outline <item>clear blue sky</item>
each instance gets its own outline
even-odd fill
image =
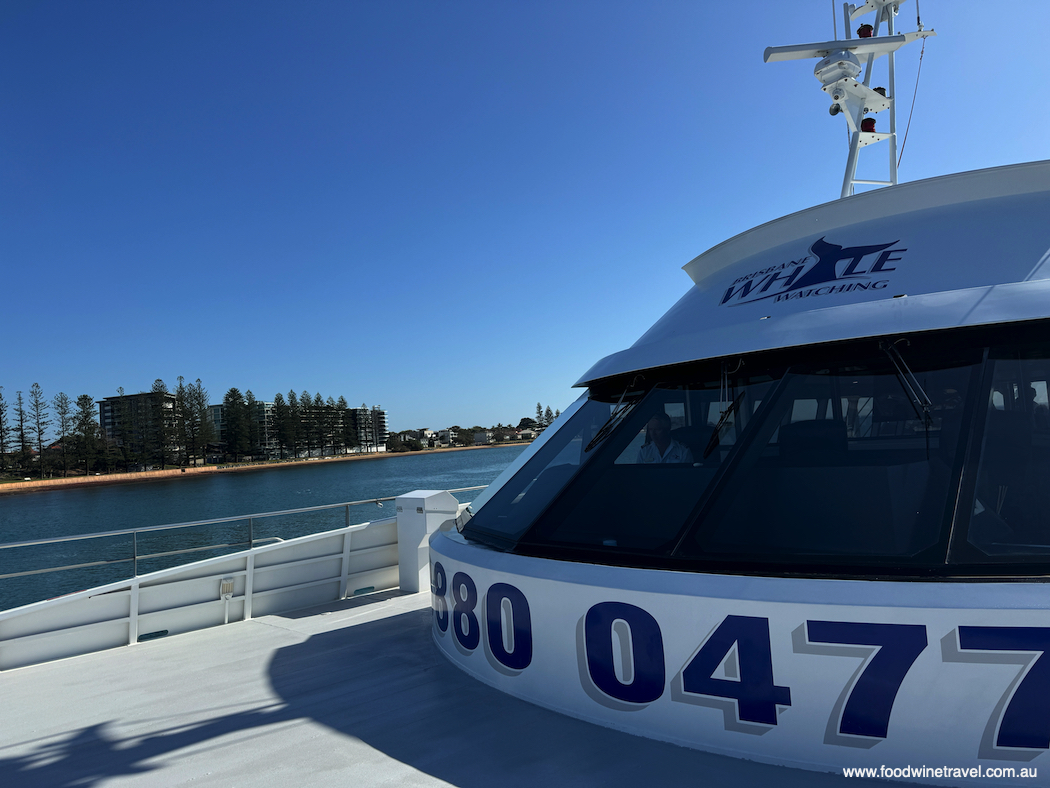
[[[148,390],[154,379],[201,378],[215,403],[231,385],[268,400],[292,387],[388,408],[392,428],[505,423],[533,414],[537,400],[563,410],[578,394],[569,387],[598,358],[628,346],[691,286],[680,266],[723,239],[780,215],[838,197],[847,144],[844,119],[830,117],[810,61],[763,65],[764,47],[831,39],[832,3],[617,2],[613,0],[538,2],[218,2],[39,2],[0,0],[0,383],[8,400],[38,381],[47,397]],[[901,167],[902,181],[1050,156],[1050,92],[1045,37],[1050,15],[1048,3],[921,1],[922,21],[939,32],[926,46],[915,112]],[[901,131],[908,116],[920,46],[912,43],[897,57]],[[915,29],[915,2],[905,2],[897,24]]]

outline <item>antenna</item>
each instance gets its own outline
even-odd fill
[[[828,42],[767,48],[764,53],[764,63],[799,59],[820,58],[814,69],[814,75],[822,84],[822,90],[830,96],[833,102],[829,110],[831,115],[844,114],[851,136],[851,143],[840,197],[851,196],[857,184],[882,186],[897,185],[897,153],[894,52],[902,46],[913,41],[936,35],[935,31],[921,28],[911,33],[895,34],[894,19],[903,0],[867,0],[860,6],[847,2],[843,4],[845,39]],[[889,180],[867,180],[855,178],[860,148],[885,140],[889,141]],[[888,56],[888,88],[870,88],[874,60],[884,55]],[[889,109],[889,132],[875,132],[875,119],[864,116]],[[863,23],[857,31],[858,39],[851,38],[850,23],[871,12],[875,13],[874,25]],[[884,21],[887,26],[887,35],[879,37],[879,28]],[[857,81],[863,70],[863,81]]]

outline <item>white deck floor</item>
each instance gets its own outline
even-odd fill
[[[0,786],[44,788],[107,786],[346,786],[588,786],[739,785],[816,786],[846,785],[845,778],[755,764],[702,753],[601,728],[510,698],[472,679],[447,663],[430,640],[429,593],[406,596],[391,591],[290,614],[273,616],[0,674]]]

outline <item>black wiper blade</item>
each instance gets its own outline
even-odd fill
[[[583,451],[588,452],[593,448],[603,441],[638,403],[640,398],[623,403],[618,403],[607,420],[597,432]]]
[[[642,396],[636,396],[625,403],[624,401],[628,393],[640,380],[644,380],[643,376],[637,375],[621,394],[609,417],[599,429],[583,451],[588,452],[604,440],[613,430],[631,411],[641,400]]]
[[[899,379],[915,410],[920,419],[929,420],[929,416],[932,406],[932,402],[921,386],[897,348],[895,343],[880,342],[880,348],[888,356],[895,368]]]
[[[905,360],[896,347],[897,343],[888,343],[880,340],[880,348],[889,358],[895,368],[898,379],[906,393],[917,416],[923,421],[925,436],[927,461],[930,457],[930,435],[932,402],[916,378]],[[910,343],[906,338],[897,342],[904,341]]]
[[[745,392],[741,392],[723,413],[715,427],[703,454],[703,459],[706,459],[720,445],[721,431],[727,420],[738,408],[744,396]]]

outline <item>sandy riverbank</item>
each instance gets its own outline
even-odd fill
[[[148,482],[177,477],[181,478],[194,475],[254,471],[298,466],[308,462],[313,463],[347,462],[372,460],[437,453],[479,450],[511,445],[528,445],[516,442],[511,444],[494,444],[482,446],[458,447],[439,449],[429,449],[417,452],[355,454],[332,457],[314,458],[261,463],[178,468],[130,473],[115,473],[98,475],[0,483],[0,496],[89,485],[103,485]]]

